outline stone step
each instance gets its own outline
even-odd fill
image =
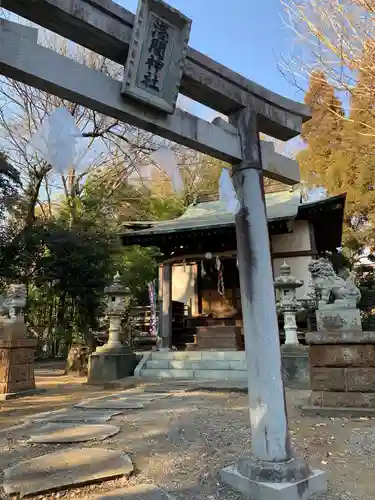
[[[199,380],[220,380],[247,381],[247,371],[243,370],[193,370],[171,369],[160,370],[156,369],[146,369],[142,371],[142,376],[155,379],[176,379]]]
[[[188,351],[178,352],[174,351],[166,352],[162,351],[152,352],[149,359],[154,360],[189,360],[193,361],[200,360],[220,360],[239,361],[246,360],[245,351],[231,351],[225,350],[201,351],[195,350],[197,351]]]
[[[181,379],[192,380],[196,379],[200,380],[247,381],[246,362],[245,351],[214,351],[156,352],[149,353],[147,358],[144,358],[144,363],[140,369],[139,375],[143,377],[158,379]]]
[[[216,360],[198,360],[194,361],[190,360],[149,360],[146,365],[146,369],[160,369],[205,370],[246,370],[246,364],[244,361]]]
[[[182,370],[164,369],[166,370],[158,369],[149,369],[146,367],[142,372],[142,377],[157,379],[185,379],[190,380],[194,378],[194,374],[193,370]]]
[[[215,338],[209,339],[210,338],[205,338],[203,339],[199,339],[198,344],[198,345],[201,350],[208,349],[214,349],[220,346],[220,349],[227,349],[236,352],[236,348],[237,344],[233,341],[229,339],[219,339]]]
[[[186,361],[182,360],[180,361],[169,361],[169,368],[176,369],[199,370],[230,370],[230,361],[224,361],[220,360],[216,361],[207,360],[193,361]]]
[[[155,351],[157,352],[152,352],[149,359],[152,360],[202,360],[202,353],[199,351],[177,351],[167,352],[161,351],[163,352]]]

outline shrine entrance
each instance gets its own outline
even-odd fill
[[[325,474],[310,469],[294,458],[291,450],[283,385],[278,331],[263,184],[264,174],[287,184],[299,183],[298,165],[286,159],[282,168],[267,163],[259,142],[259,132],[285,141],[300,134],[303,121],[309,120],[309,111],[305,106],[273,93],[188,47],[191,20],[160,0],[139,0],[136,17],[110,0],[76,0],[70,3],[63,0],[2,0],[3,7],[125,66],[123,82],[89,68],[39,45],[38,30],[3,20],[0,26],[0,73],[79,104],[233,164],[232,176],[240,207],[236,217],[236,234],[241,286],[241,296],[245,341],[251,348],[246,350],[253,459],[239,459],[238,467],[222,470],[222,479],[256,499],[265,498],[270,490],[274,498],[300,497],[302,491],[305,498],[321,490],[321,482],[312,479]],[[179,92],[228,116],[230,123],[218,118],[212,124],[176,108],[176,103]],[[169,349],[171,340],[171,265],[167,262],[163,268],[162,348]],[[282,493],[274,484],[281,475],[283,483]]]

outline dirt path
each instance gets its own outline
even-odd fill
[[[217,477],[218,470],[222,467],[234,463],[239,456],[250,449],[250,436],[248,418],[247,395],[239,393],[220,393],[195,391],[152,402],[143,410],[130,411],[124,415],[113,418],[111,422],[122,427],[119,434],[101,443],[94,442],[78,445],[61,446],[25,445],[26,436],[22,430],[0,435],[0,467],[3,469],[21,460],[43,455],[63,448],[102,447],[126,451],[133,459],[137,472],[131,483],[151,482],[169,491],[179,500],[243,500],[242,496],[235,493],[220,484]],[[370,419],[328,419],[301,417],[298,408],[307,399],[307,391],[289,391],[287,395],[290,425],[294,448],[298,454],[307,457],[312,467],[329,470],[331,492],[325,500],[369,500],[375,498],[374,466],[375,442],[374,421]],[[82,385],[84,380],[65,376],[58,372],[38,371],[38,385],[47,388],[46,394],[4,403],[0,412],[0,428],[9,427],[30,414],[69,406],[82,399],[117,392],[112,389],[105,391]],[[89,498],[94,493],[111,490],[127,483],[121,479],[92,486],[36,497],[41,498]]]
[[[55,410],[72,405],[87,397],[97,397],[114,391],[86,385],[86,378],[69,375],[64,375],[63,363],[53,363],[41,363],[36,366],[36,384],[38,389],[43,389],[43,392],[34,396],[0,402],[0,429],[19,424],[23,420],[29,415],[41,412]]]

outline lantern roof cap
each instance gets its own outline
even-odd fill
[[[274,283],[275,289],[281,289],[285,288],[294,289],[299,288],[303,286],[304,282],[291,275],[291,270],[290,266],[285,261],[280,267],[280,271],[281,275],[275,279]]]
[[[123,296],[127,295],[130,291],[128,287],[123,286],[122,281],[122,279],[120,274],[117,270],[117,272],[113,278],[113,279],[112,283],[108,286],[105,287],[104,292],[107,295],[118,295]]]

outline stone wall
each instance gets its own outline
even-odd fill
[[[375,332],[345,332],[323,333],[307,333],[307,339],[310,344],[311,385],[310,404],[319,407],[332,407],[375,408]]]

